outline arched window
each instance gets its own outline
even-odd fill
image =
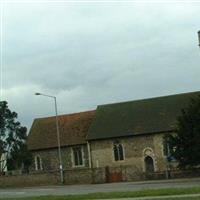
[[[118,142],[114,142],[113,147],[114,157],[115,161],[125,160],[124,159],[124,155],[123,148],[122,144],[121,144]]]
[[[42,160],[40,156],[38,155],[36,156],[35,157],[35,170],[42,170]]]

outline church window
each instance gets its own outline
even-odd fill
[[[164,137],[163,142],[163,155],[167,157],[168,161],[175,161],[175,159],[173,155],[176,149],[176,147],[171,145],[166,137],[165,139]]]
[[[83,160],[83,152],[81,147],[76,147],[74,148],[73,149],[73,160],[74,166],[83,166],[84,165]]]
[[[38,155],[36,156],[35,157],[35,170],[42,170],[42,160],[40,156]]]
[[[118,142],[114,142],[113,147],[114,157],[115,161],[125,160],[124,159],[124,153],[122,144],[121,144]]]

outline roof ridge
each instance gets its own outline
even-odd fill
[[[96,111],[96,108],[95,110],[83,111],[74,113],[64,114],[58,115],[58,117],[70,116],[82,114],[87,113],[91,113]],[[35,118],[35,120],[39,120],[44,119],[54,118],[55,116],[54,114],[53,116],[43,117]]]
[[[175,96],[179,96],[189,94],[187,95],[191,94],[200,93],[200,91],[195,91],[191,92],[186,92],[175,94],[171,94],[163,96],[159,96],[146,98],[142,99],[143,98],[139,99],[131,100],[120,102],[109,103],[107,104],[98,105],[98,107],[100,107],[112,105],[116,105],[120,104],[129,103],[140,101],[147,101],[155,99],[170,97]]]

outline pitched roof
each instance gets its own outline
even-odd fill
[[[200,92],[194,92],[188,93],[154,98],[148,99],[125,102],[105,105],[98,106],[96,111],[96,115],[90,128],[87,138],[89,140],[102,139],[116,137],[135,135],[159,132],[171,131],[176,128],[177,116],[181,114],[181,109],[185,108],[188,104],[191,98],[194,98],[200,95]]]
[[[95,115],[95,111],[88,111],[86,112],[77,113],[73,114],[63,115],[58,116],[59,127],[60,135],[61,146],[73,145],[86,143],[86,136],[88,132],[89,127]],[[45,149],[57,147],[57,138],[56,125],[55,116],[53,117],[39,118],[34,120],[28,136],[28,142],[27,140],[28,148],[31,150]]]

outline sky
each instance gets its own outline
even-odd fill
[[[198,44],[197,32],[200,28],[200,3],[196,1],[144,1],[109,1],[92,0],[88,1],[80,0],[68,1],[38,0],[32,1],[0,0],[1,28],[1,84],[0,99],[8,102],[9,108],[18,113],[18,118],[22,125],[30,128],[34,118],[51,116],[55,114],[53,98],[41,96],[34,96],[35,91],[56,96],[59,115],[96,109],[97,105],[155,97],[200,90],[200,51]]]

